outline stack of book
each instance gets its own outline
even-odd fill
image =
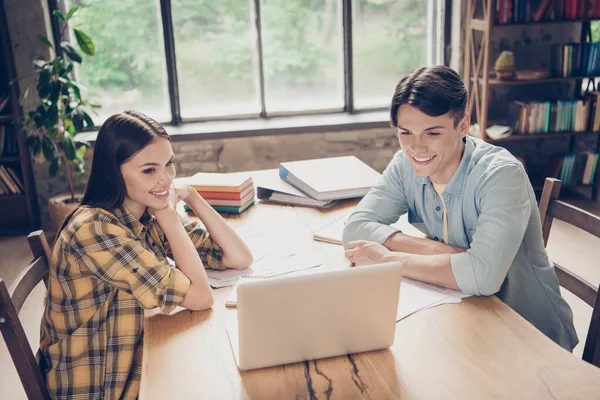
[[[0,196],[4,195],[19,194],[24,193],[25,190],[22,182],[15,170],[10,167],[7,167],[3,165],[0,165]]]
[[[178,178],[177,182],[181,184],[189,184],[218,212],[239,214],[255,203],[255,193],[254,184],[251,174],[245,173],[198,173],[190,177],[182,178]],[[189,211],[189,206],[185,209]]]
[[[552,157],[548,165],[546,176],[560,179],[564,185],[591,185],[594,181],[598,163],[598,154],[594,152],[585,152],[583,153],[575,154],[557,155]]]
[[[320,208],[328,208],[335,204],[337,200],[364,197],[380,178],[381,174],[354,156],[348,156],[281,163],[278,174],[279,178],[271,176],[270,179],[261,176],[257,177],[257,191],[259,200],[286,204],[310,206]]]
[[[509,106],[508,125],[515,133],[522,134],[533,134],[559,132],[583,132],[589,130],[590,114],[595,114],[597,105],[592,97],[577,100],[535,101],[528,102],[518,101],[514,102]]]

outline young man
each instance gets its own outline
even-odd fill
[[[561,296],[556,275],[543,244],[540,219],[535,196],[522,164],[506,150],[467,135],[471,117],[465,113],[467,93],[459,75],[451,69],[443,66],[417,68],[400,81],[395,90],[390,109],[391,124],[397,128],[401,149],[387,167],[380,181],[362,200],[350,217],[344,231],[343,239],[348,259],[356,265],[398,260],[404,263],[404,276],[475,295],[496,295],[550,338],[570,352],[578,342],[570,308]],[[410,223],[423,223],[432,239],[412,238],[389,226],[407,211]]]

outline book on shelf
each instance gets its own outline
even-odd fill
[[[10,95],[6,94],[1,94],[0,92],[0,115],[5,114],[6,114],[5,106],[6,108],[9,103],[10,97]]]
[[[354,156],[348,156],[289,162],[280,163],[279,173],[280,177],[314,199],[328,201],[360,197],[364,196],[380,178],[381,174]]]
[[[306,206],[326,209],[332,207],[338,201],[324,201],[313,199],[295,187],[280,178],[278,170],[274,169],[256,172],[253,176],[256,185],[257,197],[262,201],[283,204]]]
[[[595,116],[596,113],[600,113],[598,107],[600,104],[591,96],[587,96],[581,99],[569,100],[535,101],[526,102],[522,101],[515,101],[509,105],[508,118],[507,124],[515,133],[522,134],[533,134],[563,132],[585,132],[593,129],[593,123],[589,123],[594,117],[590,118],[590,115]]]
[[[600,74],[600,43],[596,42],[590,43],[582,43],[556,44],[551,47],[550,69],[553,76],[561,77],[578,76],[594,76]]]
[[[546,170],[546,176],[560,179],[563,185],[591,185],[594,181],[598,163],[598,154],[594,152],[583,152],[576,154],[571,154],[555,155],[551,157]]]
[[[18,151],[17,136],[16,131],[7,125],[0,125],[0,156],[13,156],[18,155]]]
[[[5,186],[9,189],[9,193],[4,194],[18,194],[23,193],[24,189],[22,189],[23,185],[18,177],[14,171],[9,167],[8,168],[3,165],[0,165],[0,180],[2,180]]]
[[[500,24],[519,23],[525,23],[537,21],[569,20],[584,19],[591,19],[600,17],[600,1],[596,0],[495,0],[496,16],[496,23]]]

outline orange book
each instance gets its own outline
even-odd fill
[[[243,198],[253,191],[254,187],[252,182],[243,188],[241,192],[229,192],[207,191],[197,191],[203,198],[208,199],[236,200],[239,200]]]
[[[190,177],[177,178],[177,181],[183,184],[188,184],[190,185],[199,192],[225,192],[238,193],[240,192],[249,185],[253,183],[251,175],[245,172],[235,173],[204,173],[200,172]]]

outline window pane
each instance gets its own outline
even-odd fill
[[[80,6],[72,21],[72,27],[79,27],[91,37],[95,44],[97,54],[93,57],[83,56],[84,60],[78,71],[79,79],[102,107],[96,111],[100,117],[94,117],[97,125],[112,114],[127,109],[136,109],[160,121],[171,121],[161,19],[158,1],[141,0],[71,0],[65,3],[66,9],[70,6]]]
[[[354,103],[356,108],[363,108],[388,106],[395,87],[399,80],[414,67],[425,65],[427,61],[427,0],[353,0],[352,6],[353,16],[353,43]]]
[[[253,31],[251,19],[251,0],[172,0],[172,9],[181,109],[182,118],[188,118],[260,113],[260,104],[254,79],[253,56]]]
[[[341,19],[341,0],[261,0],[261,9],[266,105],[267,111],[296,111],[343,107],[343,49]]]

